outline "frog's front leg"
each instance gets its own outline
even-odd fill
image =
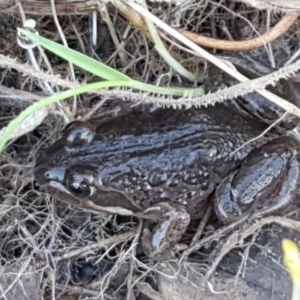
[[[287,137],[278,138],[252,151],[243,162],[240,169],[231,174],[223,180],[216,190],[213,196],[214,209],[219,219],[225,223],[236,221],[242,217],[248,215],[250,216],[254,214],[260,216],[276,212],[285,207],[293,201],[296,195],[300,173],[299,166],[299,155],[300,145],[298,141],[291,137]]]
[[[141,241],[145,254],[150,258],[161,259],[171,258],[169,257],[174,255],[172,254],[173,248],[177,243],[190,223],[190,216],[184,207],[178,204],[164,201],[165,202],[159,202],[151,206],[144,211],[144,214],[154,217],[157,221],[154,222],[149,220],[145,221]]]

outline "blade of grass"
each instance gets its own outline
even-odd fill
[[[115,70],[100,62],[81,53],[65,46],[38,35],[28,30],[18,28],[18,32],[30,39],[31,41],[40,45],[46,49],[52,52],[58,56],[95,75],[103,79],[108,80],[129,80],[131,78]]]
[[[165,87],[161,87],[134,80],[113,69],[101,63],[96,60],[89,57],[74,50],[42,37],[28,30],[19,28],[18,30],[22,35],[26,37],[33,42],[38,44],[59,56],[71,62],[81,68],[93,74],[102,78],[105,78],[103,74],[106,74],[106,78],[116,78],[112,80],[127,80],[129,85],[125,85],[133,89],[137,89],[151,93],[155,93],[163,95],[181,96],[194,97],[203,95],[204,91],[202,87],[198,88]],[[119,77],[120,73],[123,77]],[[107,74],[111,74],[108,77]]]
[[[204,94],[204,90],[202,87],[198,88],[192,88],[168,87],[162,87],[144,83],[139,81],[133,80],[131,80],[130,84],[127,86],[129,87],[147,92],[156,94],[174,96],[195,97],[200,96]]]
[[[155,44],[155,48],[161,56],[169,65],[171,67],[177,72],[186,78],[187,78],[192,81],[195,81],[195,76],[181,65],[177,60],[172,57],[164,45],[152,21],[151,22],[148,18],[144,18],[150,33]],[[143,7],[147,10],[149,9],[145,0],[142,0],[140,4]]]
[[[104,81],[100,82],[94,83],[89,84],[73,89],[51,96],[39,101],[28,107],[23,111],[13,120],[9,124],[3,134],[0,141],[0,154],[1,154],[5,146],[9,140],[11,136],[21,123],[29,117],[35,112],[40,109],[62,100],[87,92],[89,92],[93,90],[97,90],[105,88],[124,86],[128,86],[128,81]]]

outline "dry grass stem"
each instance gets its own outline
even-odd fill
[[[101,248],[105,248],[111,245],[112,244],[124,242],[134,237],[136,233],[134,232],[127,232],[127,233],[114,236],[105,240],[101,240],[101,242],[97,243],[75,250],[68,252],[61,256],[55,258],[55,261],[58,262],[75,256],[79,256],[93,250]]]
[[[267,32],[256,38],[244,41],[230,41],[207,37],[198,34],[187,30],[178,30],[181,34],[195,43],[201,46],[216,49],[230,51],[248,51],[262,46],[275,40],[286,32],[291,26],[295,24],[300,14],[298,13],[291,13],[284,16],[280,21],[280,22]]]

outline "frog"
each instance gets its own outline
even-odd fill
[[[262,213],[274,213],[291,203],[295,197],[299,175],[299,141],[292,136],[284,135],[282,129],[273,128],[264,135],[256,139],[267,126],[263,122],[224,108],[220,103],[215,106],[198,109],[194,108],[183,110],[158,108],[153,111],[135,112],[109,118],[104,122],[98,123],[97,119],[83,122],[76,121],[68,125],[60,137],[37,161],[34,170],[34,177],[44,190],[70,205],[117,214],[138,216],[145,219],[152,229],[145,227],[143,231],[142,244],[144,251],[149,258],[163,257],[180,239],[193,219],[201,218],[206,203],[209,198],[215,213],[219,220],[226,224],[234,221],[259,209]],[[246,143],[250,139],[255,139],[252,143]]]
[[[211,106],[198,108],[193,107],[180,110],[173,108],[147,107],[143,109],[134,109],[102,119],[96,118],[85,121],[75,121],[66,126],[60,137],[37,159],[33,173],[41,188],[63,202],[76,207],[126,216],[135,216],[145,221],[140,242],[146,256],[153,259],[164,259],[174,254],[176,246],[192,221],[202,218],[207,206],[212,206],[215,215],[222,224],[228,224],[255,215],[259,217],[269,214],[278,213],[292,203],[296,196],[299,177],[299,155],[300,141],[291,132],[299,126],[299,119],[294,116],[287,116],[281,123],[262,134],[274,120],[284,112],[276,106],[266,105],[266,100],[253,93],[253,97],[244,97],[242,102],[229,101]]]

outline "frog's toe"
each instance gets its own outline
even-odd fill
[[[190,222],[190,215],[188,214],[183,206],[170,202],[161,202],[151,206],[143,212],[145,214],[155,218],[157,222],[146,220],[141,241],[145,253],[149,258],[162,259],[166,259],[166,258],[174,255],[173,248],[178,242],[188,226]]]

